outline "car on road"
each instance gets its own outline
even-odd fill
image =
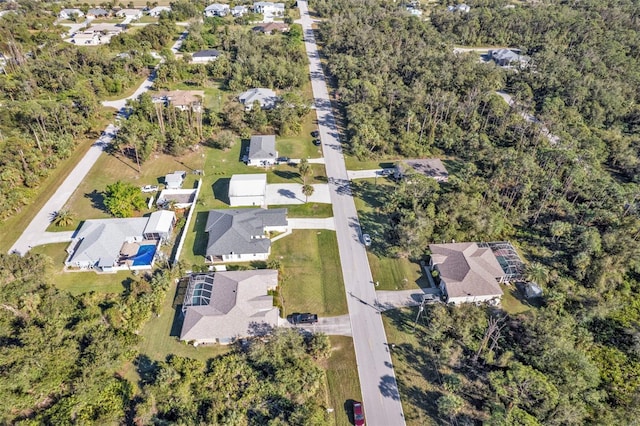
[[[315,139],[314,138],[313,143],[316,146],[320,146],[321,144],[321,140],[319,139]]]
[[[156,185],[146,185],[141,188],[141,189],[143,193],[147,193],[156,192],[158,191],[158,186]]]
[[[357,426],[365,426],[365,418],[362,403],[354,400],[353,405],[354,425]]]
[[[372,240],[369,234],[362,234],[363,244],[367,247],[371,246],[372,242]]]
[[[317,130],[311,132],[311,136],[314,138],[318,138],[319,136],[319,131]]]
[[[318,321],[318,317],[316,314],[306,313],[295,313],[288,316],[287,319],[293,324],[313,324]]]

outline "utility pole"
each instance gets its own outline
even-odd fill
[[[424,306],[425,300],[426,299],[422,298],[416,318],[414,322],[414,327],[413,325],[412,333],[414,333],[418,321],[421,315],[424,310]]]

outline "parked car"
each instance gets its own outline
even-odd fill
[[[277,163],[288,163],[290,160],[290,158],[288,157],[280,157],[276,159]]]
[[[391,175],[394,171],[394,169],[392,168],[384,168],[386,169],[382,169],[381,174],[383,176],[387,176]]]
[[[362,237],[364,245],[367,247],[371,246],[372,242],[372,240],[369,234],[363,234]]]
[[[365,426],[365,418],[362,403],[360,402],[354,401],[353,403],[354,425],[357,426]]]
[[[422,297],[422,301],[425,303],[435,303],[441,300],[434,294],[424,294]]]
[[[315,139],[314,138],[313,143],[316,146],[320,146],[321,144],[321,140],[319,139]]]
[[[314,138],[318,138],[319,136],[319,131],[317,130],[311,132],[311,136]]]
[[[318,322],[318,317],[316,314],[306,313],[295,313],[288,316],[287,319],[293,324],[312,324]]]
[[[158,191],[158,186],[156,185],[146,185],[141,188],[141,189],[143,193],[147,193],[156,192]]]

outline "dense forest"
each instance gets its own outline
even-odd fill
[[[417,178],[403,183],[380,200],[389,219],[386,230],[393,255],[424,258],[429,242],[511,240],[533,261],[530,276],[546,288],[544,306],[527,314],[505,318],[506,327],[497,343],[505,357],[484,359],[482,368],[463,370],[468,379],[473,376],[483,385],[479,394],[463,386],[453,393],[471,409],[457,412],[449,421],[472,419],[504,424],[625,424],[631,422],[639,398],[637,376],[640,360],[637,346],[640,336],[639,282],[640,244],[637,114],[638,106],[637,7],[629,2],[549,2],[505,8],[503,1],[474,4],[469,14],[451,13],[435,5],[430,21],[412,17],[396,4],[371,0],[353,2],[318,0],[312,4],[325,20],[318,30],[329,72],[336,81],[335,96],[344,113],[350,153],[362,159],[441,156],[454,176],[444,185]],[[475,324],[458,346],[453,343],[461,337],[457,327],[438,327],[441,336],[426,335],[425,342],[449,368],[469,361],[482,340],[490,314],[472,307],[469,320],[454,320],[460,311],[434,309],[432,324]],[[532,61],[519,71],[504,70],[491,63],[481,63],[477,53],[454,54],[454,43],[519,47]],[[527,376],[539,378],[528,396],[516,402],[509,397]],[[506,90],[517,103],[511,108],[495,91]],[[558,396],[535,400],[538,386]],[[522,112],[535,114],[541,122],[523,119]],[[559,138],[549,138],[542,125]]]
[[[105,295],[93,293],[76,296],[56,289],[47,281],[48,258],[37,255],[0,255],[0,396],[3,402],[0,406],[0,423],[9,424],[24,421],[34,424],[107,424],[111,423],[162,424],[178,422],[185,424],[304,424],[307,420],[318,425],[327,424],[324,402],[324,372],[316,363],[330,355],[329,339],[323,335],[303,336],[294,330],[278,330],[269,341],[255,340],[205,364],[200,361],[172,356],[159,363],[137,351],[138,331],[159,309],[178,270],[161,270],[129,280],[123,293]],[[118,373],[127,362],[133,362],[138,368],[140,381],[137,386]]]

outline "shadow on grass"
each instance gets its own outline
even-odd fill
[[[107,212],[106,206],[104,204],[104,193],[102,192],[98,192],[95,188],[92,192],[88,193],[85,194],[84,197],[90,200],[93,208],[95,208],[99,210]]]
[[[246,155],[247,157],[249,153],[250,141],[249,139],[242,139],[241,142],[240,154],[238,160],[240,162],[244,162],[243,160]]]
[[[206,231],[206,225],[208,217],[208,212],[196,212],[192,232],[196,233],[192,250],[193,255],[206,257],[206,253],[208,238]]]
[[[282,170],[274,170],[273,172],[275,175],[284,179],[291,180],[299,179],[302,177],[301,176],[298,172]]]
[[[220,178],[214,182],[212,186],[212,190],[214,195],[214,198],[228,205],[230,204],[230,201],[228,195],[230,180],[230,178]]]
[[[146,355],[140,354],[135,358],[134,363],[137,372],[140,378],[139,385],[144,385],[152,383],[155,379],[156,374],[158,370],[156,362],[151,359]]]
[[[328,183],[328,179],[327,176],[321,175],[316,175],[315,177],[314,175],[314,180],[319,183]]]

